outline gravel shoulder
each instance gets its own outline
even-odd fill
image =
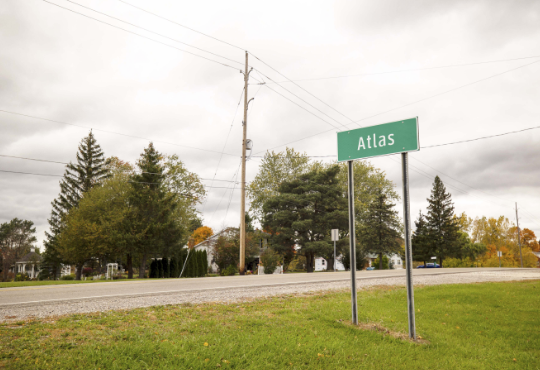
[[[262,297],[350,289],[350,281],[338,281],[335,282],[290,284],[271,286],[193,291],[160,295],[125,297],[116,297],[99,299],[62,302],[50,302],[33,305],[25,305],[0,308],[0,322],[8,322],[32,319],[40,319],[49,317],[80,313],[104,312],[111,310],[124,310],[162,305],[195,304],[209,302],[218,302],[229,303],[254,299]],[[444,284],[460,284],[540,279],[540,270],[517,270],[487,271],[441,275],[415,276],[413,282],[415,286],[437,285]],[[359,290],[377,286],[405,286],[405,277],[386,278],[358,279],[357,286]]]

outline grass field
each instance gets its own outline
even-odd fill
[[[102,283],[109,282],[107,283],[116,282],[123,282],[140,280],[144,281],[155,280],[157,279],[135,279],[127,280],[129,279],[109,280],[90,280],[79,280],[81,281],[73,280],[54,280],[32,281],[6,282],[0,282],[0,288],[20,287],[27,286],[55,285],[74,284]]]
[[[379,287],[359,292],[359,317],[364,329],[350,326],[350,295],[346,292],[280,297],[237,304],[210,304],[157,307],[99,314],[76,315],[52,320],[20,322],[0,325],[0,368],[14,369],[259,369],[540,369],[540,281],[434,286],[415,289],[417,330],[424,343],[413,343],[406,339],[407,327],[406,293],[404,288]],[[380,330],[369,330],[374,324]]]

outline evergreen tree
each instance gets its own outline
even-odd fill
[[[168,192],[164,182],[164,166],[160,163],[162,156],[155,148],[151,142],[141,155],[137,165],[141,173],[133,176],[133,192],[130,200],[134,207],[133,229],[137,236],[135,246],[140,258],[139,277],[144,278],[148,256],[152,253],[161,254],[166,245],[166,239],[180,239],[181,231],[173,216],[177,204],[176,195]]]
[[[395,209],[395,204],[390,202],[387,194],[380,190],[367,205],[366,213],[364,222],[359,228],[358,232],[360,241],[366,251],[379,255],[379,269],[383,269],[383,255],[388,255],[400,252],[401,230],[401,224]]]
[[[158,278],[162,278],[164,277],[163,264],[163,260],[158,260],[157,263],[157,276]]]
[[[154,258],[151,263],[150,265],[149,278],[156,278],[157,276],[157,262]]]
[[[425,266],[426,263],[435,253],[433,246],[429,239],[429,231],[426,219],[424,215],[420,212],[418,220],[415,223],[416,229],[412,236],[412,241],[413,259],[419,261],[423,261]]]
[[[283,182],[279,187],[279,194],[267,200],[263,205],[264,219],[263,227],[272,233],[272,244],[274,249],[284,257],[296,244],[302,247],[296,252],[306,257],[307,272],[313,272],[315,265],[315,256],[331,254],[333,250],[333,244],[330,240],[331,229],[346,229],[348,222],[346,207],[347,202],[340,188],[337,178],[339,171],[339,166],[333,166],[327,169],[315,170],[300,176],[295,180]]]
[[[164,275],[165,278],[169,278],[170,276],[170,270],[169,259],[167,258],[163,258],[162,260],[163,265]]]
[[[44,244],[46,248],[44,255],[44,264],[53,269],[54,276],[57,276],[59,272],[59,265],[62,261],[56,249],[59,234],[61,233],[64,226],[64,219],[70,209],[77,206],[84,194],[107,177],[108,173],[103,152],[96,141],[91,130],[89,135],[82,140],[78,148],[76,165],[70,162],[67,166],[63,177],[60,182],[60,194],[52,203],[52,210],[50,219],[48,220],[50,227],[50,231],[46,233],[46,240]],[[77,266],[77,280],[81,279],[82,265],[80,262]]]
[[[208,271],[208,255],[206,250],[204,250],[203,253],[203,263],[202,263],[204,274],[203,272],[203,276],[207,276],[206,275]]]
[[[172,278],[177,278],[179,274],[178,269],[178,263],[176,257],[172,257],[169,264],[170,276]]]
[[[460,252],[460,247],[458,231],[459,227],[454,215],[454,208],[451,196],[446,190],[445,186],[438,176],[436,176],[430,198],[427,199],[429,203],[428,208],[428,213],[426,218],[428,230],[428,239],[435,253],[439,258],[441,267],[442,267],[444,258],[449,257],[459,256]]]

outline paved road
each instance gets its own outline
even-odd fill
[[[189,293],[208,290],[218,290],[234,288],[247,288],[319,283],[345,281],[350,278],[349,272],[327,272],[308,274],[304,273],[277,275],[218,277],[183,279],[168,279],[158,280],[109,282],[86,284],[58,285],[8,288],[0,289],[0,307],[31,306],[51,302],[90,301],[95,299],[169,295],[167,294]],[[458,274],[482,271],[504,271],[505,269],[491,268],[474,269],[470,268],[457,268],[455,269],[436,269],[414,270],[414,276]],[[357,280],[405,277],[405,270],[385,270],[381,271],[361,271],[357,273]]]

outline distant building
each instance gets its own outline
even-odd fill
[[[26,273],[31,279],[36,279],[41,269],[40,267],[42,260],[42,256],[35,252],[35,248],[31,248],[31,251],[19,260],[15,262],[15,266],[11,270],[16,274],[22,274]]]
[[[394,269],[403,269],[403,262],[400,255],[395,254],[391,254],[393,255],[386,255],[390,264],[391,262],[393,270]],[[374,265],[375,260],[380,256],[376,254],[368,254],[366,258],[368,263],[368,267],[379,267]]]
[[[327,260],[322,257],[318,257],[316,258],[315,259],[315,271],[333,271],[334,267],[334,266],[329,264]],[[341,261],[342,256],[341,255],[337,257],[336,262],[336,270],[339,271],[344,271],[346,270],[342,262]]]

